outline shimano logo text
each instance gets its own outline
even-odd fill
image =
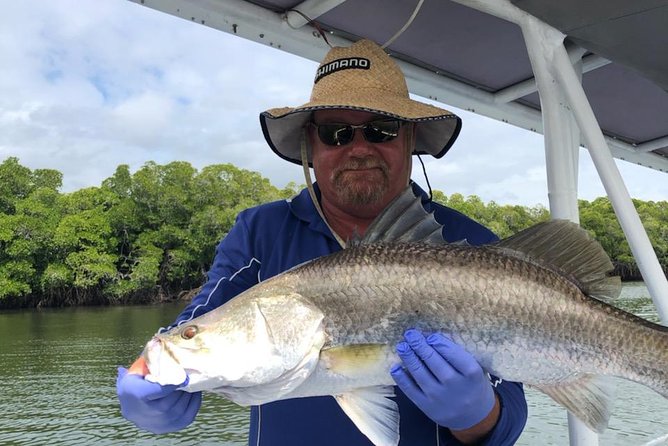
[[[349,58],[338,59],[321,66],[317,71],[314,83],[316,83],[324,77],[339,71],[347,69],[362,69],[369,70],[371,63],[368,59],[359,57],[351,57]]]

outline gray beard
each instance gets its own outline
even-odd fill
[[[332,174],[333,184],[339,199],[348,204],[357,206],[364,205],[373,205],[378,203],[384,196],[389,187],[389,170],[387,166],[383,161],[373,158],[366,158],[362,159],[354,159],[342,166],[336,169]],[[357,169],[365,169],[367,168],[379,168],[382,173],[382,179],[374,183],[365,182],[361,183],[352,179],[344,173],[346,170]]]

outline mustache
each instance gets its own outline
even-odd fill
[[[345,170],[358,170],[378,168],[387,176],[389,173],[389,167],[384,161],[373,157],[369,157],[367,158],[352,158],[348,160],[343,164],[339,166],[334,170],[333,175],[334,179],[338,178]]]

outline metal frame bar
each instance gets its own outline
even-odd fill
[[[535,77],[534,77],[505,88],[494,93],[494,101],[497,103],[507,103],[523,97],[538,90]],[[582,73],[586,73],[602,67],[610,63],[610,61],[600,56],[592,54],[582,59]],[[668,140],[665,144],[668,145]]]
[[[299,11],[311,20],[313,20],[333,9],[342,3],[343,3],[347,0],[306,0],[293,8],[294,9]],[[286,15],[286,19],[289,25],[294,28],[299,28],[307,24],[308,21],[305,17],[298,13],[293,11],[289,11]]]
[[[550,70],[550,61],[547,54],[545,30],[525,25],[521,26],[533,70],[537,81],[543,113],[547,175],[548,179],[548,192],[551,215],[554,219],[563,218],[579,223],[579,212],[577,200],[577,177],[579,136],[572,111],[567,108],[564,95]],[[570,444],[573,446],[598,445],[598,435],[592,431],[581,421],[567,412]]]
[[[668,325],[668,283],[659,262],[625,185],[608,147],[584,92],[581,86],[577,81],[563,46],[556,46],[554,54],[554,73],[568,100],[589,148],[589,152],[591,156],[636,260],[660,317],[664,324]]]
[[[637,146],[635,151],[642,152],[648,152],[659,149],[664,148],[668,148],[668,136],[656,139],[642,144]]]
[[[540,42],[525,34],[525,38],[533,69],[536,74],[537,86],[539,90],[544,127],[546,166],[549,204],[552,218],[559,219],[568,219],[579,224],[579,214],[577,198],[577,177],[579,157],[579,132],[572,113],[567,106],[563,93],[558,87],[549,70],[548,62],[541,54],[542,46]]]

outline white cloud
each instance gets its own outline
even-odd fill
[[[175,105],[170,98],[152,92],[148,92],[137,96],[134,96],[122,102],[112,110],[113,121],[111,125],[111,131],[118,134],[122,134],[129,143],[141,146],[162,145],[166,143],[165,139],[171,131],[170,126],[175,120]]]

